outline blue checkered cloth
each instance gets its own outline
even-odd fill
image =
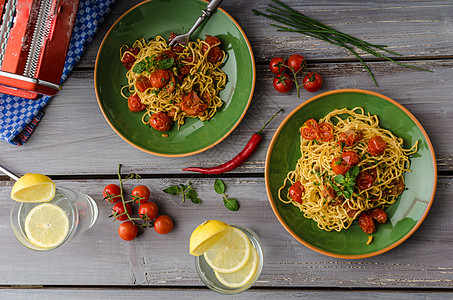
[[[28,139],[38,123],[42,118],[44,114],[42,110],[52,97],[43,96],[37,100],[31,100],[0,93],[0,138],[5,141],[18,146],[23,145]],[[80,0],[79,6],[68,51],[62,77],[62,82],[67,78],[73,67],[80,59],[86,47],[92,40],[100,25],[111,9],[116,0]]]

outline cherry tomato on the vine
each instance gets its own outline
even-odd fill
[[[118,233],[121,239],[126,240],[124,241],[129,241],[134,240],[138,233],[138,227],[131,221],[126,221],[121,224],[118,229]]]
[[[165,215],[160,215],[162,216],[157,217],[154,223],[154,228],[157,233],[162,234],[168,234],[173,228],[173,222],[171,218]]]
[[[103,191],[103,196],[106,201],[113,203],[115,203],[121,200],[121,190],[119,186],[114,184],[110,184],[106,186]]]
[[[294,72],[298,72],[302,69],[304,69],[306,65],[306,61],[304,57],[303,56],[298,54],[293,54],[295,55],[291,55],[287,60],[287,66],[294,69]]]
[[[132,212],[132,208],[130,204],[126,203],[125,202],[125,206],[124,206],[122,201],[120,201],[115,204],[112,209],[112,213],[113,213],[116,220],[123,221],[127,220],[128,218],[127,214],[125,213],[126,211],[127,209],[127,213],[130,215]],[[126,206],[126,210],[125,209]]]
[[[142,204],[141,204],[138,211],[140,217],[146,221],[148,221],[152,220],[156,218],[158,214],[158,206],[153,202],[147,202]]]
[[[284,58],[280,57],[276,57],[272,59],[269,64],[269,67],[272,73],[277,74],[284,72],[287,68],[285,66],[281,66],[286,63],[285,62]]]
[[[292,88],[293,86],[293,82],[287,73],[280,73],[275,77],[273,81],[273,85],[276,90],[281,93],[285,93],[289,92]]]
[[[139,185],[134,188],[131,194],[136,203],[137,203],[140,205],[148,201],[150,197],[150,192],[149,188],[143,185]]]
[[[304,78],[303,81],[303,85],[306,91],[307,90],[309,92],[315,92],[319,90],[321,88],[323,81],[322,76],[317,73],[313,72],[309,72]]]

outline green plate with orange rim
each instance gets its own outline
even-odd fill
[[[216,36],[222,41],[221,47],[226,53],[226,59],[224,65],[220,68],[228,75],[228,81],[225,89],[220,92],[220,97],[224,103],[222,109],[216,113],[214,117],[208,121],[203,122],[198,119],[186,118],[185,123],[178,129],[175,125],[168,133],[169,137],[163,137],[162,133],[142,123],[142,113],[130,112],[127,106],[127,100],[122,97],[120,93],[121,87],[127,84],[126,71],[120,60],[120,46],[125,45],[131,45],[137,39],[142,37],[148,39],[160,35],[167,38],[172,31],[178,34],[186,33],[206,8],[208,2],[197,0],[154,0],[143,2],[130,9],[115,22],[106,35],[98,52],[95,68],[95,89],[100,108],[105,118],[114,131],[128,143],[145,152],[161,156],[172,157],[179,157],[192,155],[208,149],[225,139],[237,126],[244,116],[250,104],[254,90],[256,74],[254,58],[249,41],[238,23],[226,12],[220,8],[191,36],[191,40],[204,39],[206,34]]]
[[[371,91],[352,89],[346,89],[327,92],[316,96],[304,102],[288,115],[279,127],[273,137],[267,153],[265,169],[265,180],[267,192],[272,209],[283,227],[298,241],[315,251],[329,256],[348,259],[364,258],[378,255],[396,247],[408,238],[420,225],[426,216],[431,206],[435,194],[437,179],[437,169],[433,147],[424,129],[414,116],[406,109],[395,101],[387,97]],[[287,173],[295,168],[297,161],[300,157],[300,138],[299,129],[304,122],[310,118],[320,119],[333,109],[340,109],[345,107],[351,109],[355,107],[363,107],[368,112],[379,117],[381,127],[391,130],[394,134],[404,139],[404,147],[408,148],[419,140],[419,148],[417,153],[410,157],[412,172],[405,172],[406,190],[401,194],[396,203],[387,208],[388,220],[385,224],[380,224],[371,244],[367,245],[368,235],[362,231],[356,221],[346,230],[329,232],[319,229],[314,221],[306,218],[294,205],[281,202],[278,197],[278,190],[282,185]],[[288,186],[281,194],[286,195]]]

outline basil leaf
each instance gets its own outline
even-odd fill
[[[186,195],[193,203],[198,204],[202,202],[200,198],[198,198],[198,193],[193,189],[189,189],[186,194]]]
[[[353,166],[349,171],[348,169],[347,176],[354,179],[358,176],[358,175],[360,172],[360,167],[358,166]]]
[[[159,61],[158,62],[158,67],[161,69],[168,69],[173,66],[175,60],[173,59],[175,58],[166,58]]]
[[[350,199],[352,195],[352,194],[349,190],[345,190],[344,189],[343,194],[347,199]]]
[[[335,182],[339,184],[343,184],[345,181],[345,180],[344,176],[340,174],[341,175],[336,175],[334,178]]]
[[[215,179],[214,185],[214,189],[216,193],[221,194],[223,194],[225,191],[225,186],[222,180],[218,179]]]
[[[225,207],[230,210],[233,211],[238,211],[239,207],[239,205],[236,199],[230,198],[225,201],[224,203]]]
[[[180,193],[182,191],[180,187],[176,185],[173,185],[163,190],[163,192],[168,193],[166,194],[176,195]]]
[[[136,63],[132,69],[133,72],[137,74],[139,74],[145,70],[146,68],[146,64],[147,66],[146,62],[142,61],[141,61],[137,63]]]

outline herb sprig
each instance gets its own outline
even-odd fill
[[[238,211],[239,207],[237,200],[233,198],[229,198],[229,196],[225,194],[226,187],[222,180],[218,179],[215,179],[214,185],[214,189],[217,194],[223,195],[223,201],[226,208],[232,211]]]
[[[404,64],[386,56],[386,55],[376,51],[383,51],[394,55],[401,56],[401,54],[386,49],[387,45],[382,45],[372,44],[334,29],[333,28],[306,16],[300,13],[281,2],[277,0],[271,0],[279,6],[269,4],[269,8],[265,10],[271,14],[266,14],[254,9],[252,10],[255,15],[260,15],[277,22],[283,25],[270,24],[271,26],[276,27],[278,31],[294,32],[307,35],[324,41],[337,46],[345,48],[355,56],[365,68],[373,80],[376,86],[378,85],[371,71],[367,65],[353,48],[356,47],[371,54],[376,57],[385,59],[401,66],[407,67],[424,71],[433,72],[430,70]]]
[[[336,185],[332,183],[330,183],[332,188],[336,191],[338,196],[342,195],[346,198],[351,200],[352,196],[356,182],[356,179],[360,172],[360,167],[356,166],[353,166],[347,171],[345,175],[337,175],[333,178],[335,182],[341,185],[343,189],[341,189]]]
[[[182,202],[184,203],[187,198],[191,200],[193,203],[198,204],[202,202],[202,201],[198,196],[198,192],[192,187],[192,183],[189,181],[188,185],[182,184],[177,185],[173,185],[163,190],[163,192],[164,192],[171,195],[175,195],[182,194],[182,198],[183,198]]]

